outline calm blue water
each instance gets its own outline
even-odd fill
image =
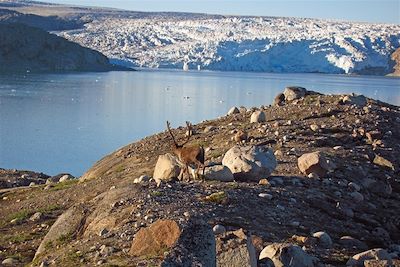
[[[313,90],[325,93],[359,93],[400,106],[400,79],[380,77],[352,77],[333,75],[311,74],[283,74],[211,72],[151,71],[133,72],[86,73],[82,74],[37,74],[0,76],[0,167],[40,171],[52,175],[62,172],[80,175],[103,156],[129,143],[165,129],[165,121],[170,120],[173,127],[184,124],[186,120],[196,122],[225,115],[231,106],[257,106],[270,104],[275,95],[289,85],[298,85]]]

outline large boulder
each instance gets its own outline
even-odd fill
[[[161,182],[162,181],[169,181],[173,179],[178,177],[180,172],[180,165],[176,157],[168,153],[164,155],[160,155],[158,159],[154,170],[153,177],[157,183]]]
[[[169,220],[157,220],[157,221],[149,226],[150,227],[143,228],[136,234],[129,252],[130,255],[139,257],[154,256],[162,256],[166,248],[172,248],[176,243],[181,235],[181,231],[178,225],[175,221]]]
[[[264,122],[266,121],[266,117],[265,112],[261,111],[254,111],[251,116],[250,121],[250,123],[257,123]]]
[[[273,104],[273,106],[280,106],[284,104],[285,102],[285,95],[283,93],[279,93],[274,99]]]
[[[177,244],[174,246],[161,265],[163,267],[188,266],[199,266],[216,267],[216,248],[214,235],[211,227],[203,220],[190,220],[187,224],[182,227],[183,229]]]
[[[317,174],[320,177],[324,177],[327,172],[330,168],[330,166],[324,154],[318,151],[310,153],[308,153],[304,154],[298,158],[298,166],[300,170],[302,173],[307,175],[311,173]]]
[[[55,245],[61,239],[70,239],[75,237],[79,234],[83,227],[85,221],[87,210],[82,204],[78,204],[73,206],[61,215],[51,227],[49,231],[44,238],[36,251],[34,259],[40,256],[40,254],[44,253],[47,247],[51,244]]]
[[[217,238],[216,247],[217,245],[217,265],[223,267],[243,267],[241,266],[257,267],[257,262],[256,251],[252,241],[251,237],[246,234],[243,229],[239,229],[239,230],[231,232],[227,232]]]
[[[261,260],[267,258],[271,259],[273,262],[275,267],[284,267],[288,266],[303,267],[314,267],[315,258],[310,256],[299,247],[299,246],[288,243],[273,243],[264,248],[261,252],[259,258]]]
[[[381,248],[375,248],[377,249],[373,249],[365,251],[355,255],[347,261],[346,265],[349,266],[364,266],[364,261],[369,260],[391,260],[391,257],[389,253],[385,250]]]
[[[233,107],[228,111],[227,115],[230,115],[240,113],[240,111],[237,107]]]
[[[277,163],[276,159],[272,150],[265,146],[235,146],[226,152],[226,153],[222,161],[222,164],[230,169],[234,176],[235,180],[244,181],[255,181],[257,182],[261,179],[270,176],[271,172],[275,170]]]
[[[215,166],[207,167],[205,170],[205,179],[208,180],[216,180],[224,182],[229,182],[234,181],[234,177],[232,173],[228,167],[221,165],[213,165]]]
[[[296,86],[288,86],[290,87],[286,87],[283,93],[286,101],[292,101],[298,99],[299,99],[305,96],[307,91],[305,88]]]

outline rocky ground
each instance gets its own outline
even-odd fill
[[[251,166],[244,175],[227,171],[208,171],[208,176],[218,180],[171,181],[153,173],[159,156],[171,151],[172,140],[168,132],[159,133],[127,146],[103,158],[78,180],[36,186],[0,193],[0,260],[4,265],[21,266],[28,264],[32,266],[200,266],[215,266],[216,260],[219,266],[257,266],[308,266],[397,266],[400,252],[400,199],[399,172],[400,108],[370,99],[353,96],[325,96],[308,92],[305,96],[294,89],[293,95],[287,94],[281,97],[278,105],[250,109],[232,109],[229,115],[194,125],[190,145],[201,145],[205,148],[207,165],[228,164],[227,151],[233,147],[241,153],[250,148],[263,148],[258,159],[247,158]],[[185,127],[172,130],[180,143],[185,139]],[[352,256],[371,249],[368,257]],[[318,151],[305,160],[302,155]]]

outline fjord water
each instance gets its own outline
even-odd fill
[[[231,106],[240,106],[251,107],[271,104],[274,96],[289,85],[299,85],[311,90],[327,93],[353,93],[361,94],[393,104],[400,105],[400,79],[383,77],[326,75],[318,74],[280,74],[229,72],[210,72],[154,71],[127,72],[51,74],[0,75],[0,168],[34,170],[53,175],[64,171],[79,176],[99,159],[120,147],[144,137],[164,130],[166,120],[171,121],[172,127],[178,127],[188,120],[194,123],[224,115]]]

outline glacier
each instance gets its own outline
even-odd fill
[[[383,24],[300,18],[276,17],[232,16],[169,12],[141,12],[96,8],[74,7],[65,7],[69,17],[85,21],[83,27],[52,32],[74,42],[101,52],[111,59],[112,63],[134,67],[161,68],[173,68],[182,69],[185,63],[190,69],[234,71],[287,72],[305,72],[351,74],[370,74],[383,75],[391,72],[393,65],[389,57],[400,45],[400,24]],[[50,14],[51,6],[41,6],[39,10],[46,8],[46,14]],[[57,4],[52,15],[57,15],[61,7]]]

